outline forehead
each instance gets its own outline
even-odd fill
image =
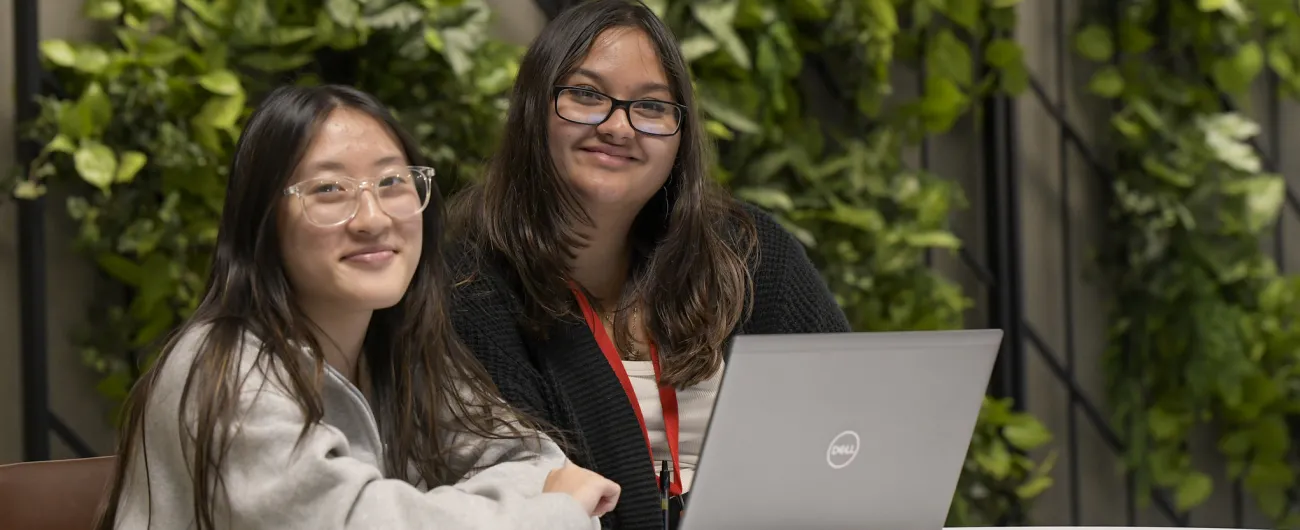
[[[598,35],[574,76],[581,76],[584,70],[596,75],[606,86],[601,88],[618,92],[634,92],[649,86],[668,86],[668,78],[662,63],[656,51],[654,44],[645,32],[637,28],[611,28]]]
[[[364,112],[346,108],[333,110],[322,123],[308,147],[300,164],[295,180],[310,178],[326,171],[345,173],[358,178],[370,177],[369,173],[386,166],[406,164],[405,156],[396,138],[386,126]]]

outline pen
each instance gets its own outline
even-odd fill
[[[659,477],[659,481],[661,493],[661,502],[664,526],[664,530],[669,530],[670,516],[670,487],[671,475],[668,461],[662,461]]]

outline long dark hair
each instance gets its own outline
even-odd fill
[[[206,293],[195,313],[165,345],[157,363],[142,378],[128,397],[117,468],[98,528],[112,529],[135,442],[143,444],[146,409],[155,383],[181,335],[199,325],[210,326],[186,379],[179,410],[194,410],[195,425],[187,425],[182,414],[181,434],[190,463],[197,529],[213,529],[215,485],[220,484],[229,429],[239,393],[238,356],[246,333],[261,341],[257,362],[269,362],[298,402],[306,420],[300,437],[323,418],[324,408],[319,388],[325,364],[317,338],[319,330],[300,309],[284,272],[277,227],[277,212],[284,188],[321,124],[334,109],[345,108],[365,113],[382,124],[395,136],[412,166],[423,162],[418,147],[379,101],[367,94],[344,86],[290,87],[273,90],[251,116],[236,147]],[[423,252],[404,297],[395,307],[375,311],[364,340],[377,423],[386,448],[384,465],[404,477],[410,463],[429,487],[457,479],[447,464],[450,448],[442,445],[434,428],[462,428],[486,437],[525,436],[521,424],[496,415],[505,409],[491,406],[502,403],[484,370],[455,336],[448,316],[449,276],[440,247],[443,234],[440,198],[435,186],[430,205],[423,214]],[[456,421],[450,426],[445,421],[448,409]],[[308,360],[303,347],[315,357]]]
[[[654,44],[675,99],[688,107],[677,156],[666,184],[645,205],[635,221],[630,236],[634,254],[628,282],[618,301],[596,301],[604,307],[615,306],[615,340],[625,352],[631,343],[628,321],[633,312],[621,310],[638,303],[649,310],[644,324],[663,352],[664,382],[680,387],[690,386],[714,374],[721,365],[725,343],[750,306],[751,278],[747,264],[756,252],[757,238],[752,217],[709,177],[711,145],[700,120],[687,65],[670,29],[643,3],[626,0],[594,0],[571,7],[550,22],[532,44],[523,58],[510,100],[505,139],[491,162],[483,182],[466,190],[452,202],[449,227],[455,237],[469,241],[481,264],[502,261],[524,295],[526,329],[541,334],[555,318],[581,318],[568,284],[570,259],[584,241],[577,229],[591,223],[574,190],[557,169],[548,149],[548,122],[553,111],[552,88],[580,65],[598,36],[612,27],[642,30]]]

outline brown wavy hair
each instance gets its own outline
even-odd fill
[[[574,250],[586,244],[578,229],[593,226],[566,177],[559,172],[548,150],[548,122],[553,111],[552,88],[579,66],[600,34],[615,27],[642,30],[654,44],[676,101],[687,106],[680,147],[666,184],[643,206],[630,232],[633,256],[629,279],[618,301],[592,300],[601,307],[614,312],[615,340],[621,350],[629,351],[632,341],[628,323],[634,306],[646,309],[645,327],[662,352],[664,381],[680,388],[693,385],[715,374],[720,367],[727,339],[748,313],[752,279],[747,265],[757,252],[757,236],[752,216],[710,178],[711,144],[701,123],[687,65],[670,29],[644,4],[626,0],[593,0],[570,8],[551,21],[531,45],[522,61],[510,100],[505,139],[489,165],[484,180],[456,196],[450,208],[449,223],[452,236],[467,242],[481,269],[485,263],[499,262],[524,295],[526,329],[542,335],[554,319],[582,318],[568,283]]]
[[[192,317],[168,340],[157,362],[134,387],[126,404],[118,462],[97,528],[112,530],[135,444],[145,444],[144,428],[151,391],[182,334],[201,325],[209,326],[183,388],[180,411],[194,410],[195,423],[189,425],[183,412],[180,433],[189,461],[197,529],[213,529],[216,497],[230,436],[230,429],[241,388],[238,357],[249,333],[258,339],[257,366],[270,365],[270,374],[292,393],[306,419],[298,440],[323,419],[324,407],[319,389],[326,365],[316,337],[323,336],[298,305],[282,264],[276,214],[283,190],[321,124],[334,109],[346,108],[364,113],[384,125],[395,136],[412,166],[424,162],[415,143],[383,106],[370,95],[342,86],[292,87],[273,90],[252,115],[236,147],[205,296]],[[449,317],[450,276],[441,251],[442,204],[434,184],[432,202],[423,214],[423,251],[405,295],[397,305],[374,312],[362,346],[369,366],[375,413],[382,441],[387,447],[384,466],[403,477],[410,463],[429,487],[457,480],[447,463],[451,448],[440,442],[441,428],[463,430],[488,438],[532,436],[535,431],[501,401],[486,372],[455,335]],[[439,413],[450,410],[455,421],[449,425]]]

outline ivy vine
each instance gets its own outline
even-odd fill
[[[1209,424],[1216,434],[1218,451],[1227,461],[1229,479],[1240,481],[1279,528],[1300,528],[1296,475],[1300,447],[1300,278],[1282,275],[1261,246],[1262,238],[1277,220],[1287,192],[1284,180],[1265,165],[1253,143],[1260,127],[1235,109],[1267,67],[1279,77],[1286,95],[1300,95],[1300,13],[1291,2],[1262,0],[1124,1],[1092,4],[1074,38],[1076,53],[1098,65],[1087,84],[1090,92],[1113,103],[1106,146],[1113,153],[1115,168],[1108,224],[1113,243],[1102,256],[1116,295],[1110,346],[1105,358],[1109,398],[1127,448],[1126,463],[1135,474],[1143,501],[1154,488],[1173,492],[1177,510],[1186,511],[1205,502],[1215,487],[1209,473],[1192,461],[1188,448],[1194,427]]]
[[[878,331],[962,328],[962,313],[970,304],[958,286],[925,265],[926,250],[956,250],[961,241],[947,229],[951,210],[963,202],[955,182],[903,162],[903,151],[930,135],[946,132],[986,95],[1020,93],[1028,79],[1020,47],[1007,36],[1014,27],[1016,0],[799,0],[654,0],[646,2],[672,26],[692,67],[710,130],[721,145],[718,175],[737,195],[777,213],[780,220],[805,244],[856,329]],[[1050,459],[1039,465],[1023,453],[1046,445],[1051,435],[1031,416],[1013,412],[1008,401],[987,401],[948,520],[950,526],[1013,523],[1028,502],[1052,484]],[[926,67],[922,94],[900,102],[891,73],[896,64]]]

